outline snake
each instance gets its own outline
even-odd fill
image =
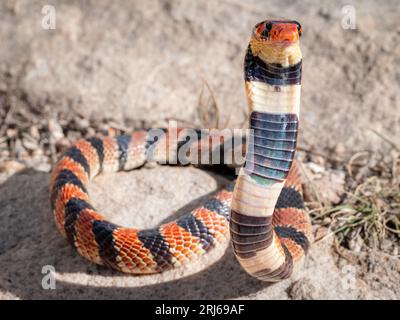
[[[296,20],[268,20],[258,23],[253,29],[244,59],[244,71],[245,89],[249,110],[248,123],[248,134],[240,147],[245,149],[244,162],[232,182],[218,191],[201,204],[175,220],[154,228],[142,229],[121,226],[109,221],[105,215],[97,211],[88,194],[88,184],[93,177],[108,172],[127,171],[142,167],[147,163],[186,165],[194,151],[211,152],[228,143],[221,137],[216,147],[210,143],[213,135],[203,135],[200,129],[179,128],[138,130],[114,137],[99,135],[79,140],[64,152],[53,168],[50,178],[49,189],[51,207],[58,230],[81,255],[93,263],[131,274],[152,274],[179,267],[197,259],[214,248],[229,241],[238,262],[248,274],[262,281],[275,282],[289,278],[303,263],[312,242],[311,222],[303,200],[301,173],[294,156],[296,151],[300,106],[302,66],[302,56],[300,48],[301,26]]]

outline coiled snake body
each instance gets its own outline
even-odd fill
[[[239,174],[234,187],[222,189],[204,204],[178,219],[154,229],[141,230],[119,226],[109,221],[92,206],[87,190],[89,180],[101,172],[127,170],[140,167],[147,161],[167,163],[179,153],[187,136],[187,129],[177,129],[174,135],[164,130],[138,131],[115,138],[107,137],[96,137],[80,140],[72,147],[66,151],[53,170],[50,183],[51,204],[57,226],[60,231],[82,256],[97,264],[104,265],[126,273],[153,273],[179,266],[206,252],[213,247],[230,237],[235,255],[242,266],[249,274],[266,281],[276,281],[287,278],[297,269],[308,250],[311,240],[311,225],[303,203],[299,170],[293,159],[295,151],[299,118],[302,59],[299,44],[301,28],[296,21],[264,21],[255,26],[245,58],[245,72],[246,90],[250,112],[249,123],[250,133],[247,139],[246,161]],[[208,149],[210,137],[199,138],[186,146],[189,150]]]

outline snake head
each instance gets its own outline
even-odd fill
[[[302,33],[302,28],[299,22],[291,20],[267,20],[257,24],[254,29],[254,35],[258,40],[276,43],[289,45],[299,41],[299,39]]]
[[[257,24],[254,28],[250,43],[251,53],[255,56],[257,56],[267,63],[271,63],[278,64],[285,67],[299,63],[302,58],[299,39],[302,33],[302,29],[299,22],[292,20],[267,20]]]

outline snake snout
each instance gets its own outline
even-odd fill
[[[260,39],[265,41],[269,41],[274,43],[291,44],[299,41],[302,31],[301,25],[297,21],[283,20],[268,20],[260,23],[256,26],[255,31],[256,36]]]

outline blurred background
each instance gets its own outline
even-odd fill
[[[298,158],[302,161],[307,204],[314,222],[316,239],[321,241],[305,279],[273,290],[260,287],[242,273],[235,297],[278,298],[399,298],[400,170],[400,40],[399,7],[397,1],[276,1],[272,0],[170,1],[104,1],[21,1],[13,0],[0,3],[0,179],[0,262],[10,270],[0,276],[1,297],[10,298],[55,297],[37,289],[28,272],[16,275],[14,265],[26,260],[35,274],[40,263],[72,260],[83,268],[78,271],[105,278],[103,270],[90,267],[70,250],[55,231],[46,197],[48,174],[61,152],[78,139],[96,134],[114,135],[138,129],[167,126],[171,119],[183,126],[234,128],[242,126],[247,116],[243,74],[243,59],[252,28],[258,22],[267,18],[297,19],[302,25],[303,74],[301,123]],[[216,188],[214,180],[186,168],[178,170],[177,189],[191,194],[169,193],[164,181],[177,176],[167,168],[119,178],[100,182],[96,190],[98,204],[109,212],[111,206],[104,183],[115,183],[116,193],[124,194],[135,179],[140,194],[130,200],[120,196],[119,204],[129,209],[129,204],[145,202],[136,212],[154,209],[148,220],[131,220],[148,227],[161,222],[163,209],[175,210],[189,201]],[[201,285],[197,293],[187,293],[199,279],[209,284],[210,275],[205,273],[197,278],[176,285],[174,298],[230,298],[232,294],[224,289],[222,281],[218,294]],[[153,286],[141,292],[121,291],[123,297],[151,297]],[[76,293],[77,288],[65,287],[54,296],[64,298]],[[349,289],[340,285],[340,279],[347,275],[348,264],[350,268]],[[316,286],[315,279],[326,275],[327,269],[333,272],[326,282]],[[79,287],[81,297],[93,298],[97,291],[86,291]],[[157,297],[169,297],[173,294],[166,285]],[[57,244],[46,251],[49,233]],[[141,285],[161,280],[143,278]],[[250,282],[253,286],[249,292],[242,288]],[[118,285],[134,282],[123,278]],[[125,181],[125,188],[118,187],[119,181]]]

